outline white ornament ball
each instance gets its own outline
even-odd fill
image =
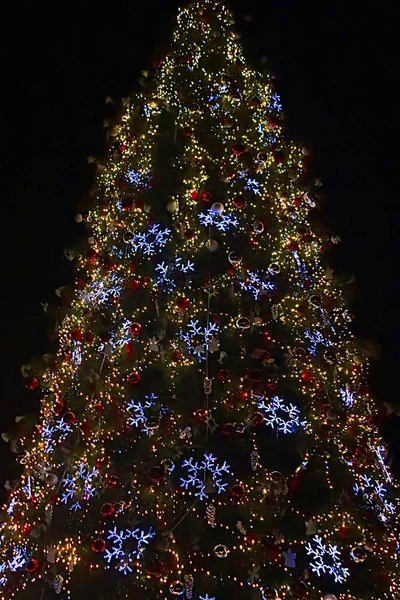
[[[46,478],[46,483],[51,486],[56,486],[59,480],[57,475],[53,473],[49,473]]]
[[[214,213],[219,215],[223,213],[224,211],[224,205],[220,202],[215,202],[214,204],[213,202],[211,209]]]
[[[177,212],[178,208],[178,202],[176,201],[169,201],[167,205],[167,210],[169,213],[173,213]]]
[[[77,223],[81,223],[83,220],[83,215],[81,213],[77,213],[75,216],[75,222]]]
[[[212,240],[207,240],[207,242],[205,244],[206,248],[211,252],[214,252],[218,250],[219,246],[218,242],[216,240],[210,239]]]
[[[333,421],[337,420],[338,416],[338,412],[333,408],[329,408],[327,412],[327,418],[328,420]]]
[[[364,363],[364,358],[360,355],[358,354],[354,356],[353,359],[356,364],[360,365]]]
[[[307,147],[306,146],[302,146],[301,150],[303,155],[306,156],[308,156],[310,153]]]
[[[332,594],[327,594],[323,596],[323,600],[338,600],[336,596]]]

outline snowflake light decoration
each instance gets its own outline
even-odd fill
[[[207,594],[204,596],[199,596],[199,600],[215,600],[215,597],[209,597],[209,595]]]
[[[258,408],[264,413],[266,425],[274,429],[278,432],[282,432],[285,434],[289,434],[294,433],[298,427],[306,428],[307,421],[300,421],[300,412],[298,408],[292,404],[286,405],[283,400],[277,396],[273,397],[272,401],[266,400],[264,396],[254,396],[257,401]]]
[[[373,509],[377,514],[378,519],[384,523],[388,521],[389,518],[397,512],[395,504],[387,499],[387,489],[385,488],[383,483],[373,479],[367,475],[365,474],[358,476],[358,481],[354,484],[353,489],[356,494],[361,496],[366,505]]]
[[[66,423],[61,419],[52,423],[45,423],[41,428],[41,432],[40,432],[42,440],[44,440],[45,444],[44,452],[49,453],[54,450],[57,444],[66,439],[72,430],[72,425]]]
[[[27,547],[17,544],[13,544],[9,547],[9,551],[11,554],[8,559],[0,563],[0,585],[5,586],[8,581],[6,574],[7,571],[11,571],[14,572],[24,567],[28,561],[30,557],[30,555]]]
[[[232,475],[230,471],[230,466],[224,461],[221,465],[217,463],[217,458],[211,454],[205,453],[201,462],[195,461],[191,456],[189,460],[184,460],[181,467],[187,469],[187,479],[181,478],[181,482],[180,486],[187,490],[193,486],[197,491],[193,494],[201,500],[209,498],[206,492],[206,481],[207,475],[211,476],[213,485],[218,494],[225,492],[228,485],[228,481],[224,481],[228,476]]]
[[[104,553],[105,559],[109,565],[113,560],[118,561],[116,568],[121,572],[126,575],[133,571],[131,564],[133,560],[137,560],[141,558],[145,549],[149,542],[155,535],[151,527],[146,532],[139,528],[133,529],[118,529],[116,525],[113,529],[108,531],[108,535],[107,539],[112,540],[112,545],[110,549],[106,549]]]
[[[82,362],[82,346],[80,342],[76,341],[73,342],[71,357],[71,362],[75,364],[75,366],[80,366]]]
[[[246,280],[244,281],[239,280],[240,287],[246,291],[250,292],[253,296],[255,300],[259,300],[260,295],[264,294],[274,289],[274,285],[268,279],[268,275],[264,271],[260,271],[256,273],[248,271],[247,274]]]
[[[323,574],[328,574],[334,577],[335,583],[342,583],[350,576],[350,572],[348,568],[343,567],[341,553],[338,549],[337,545],[327,544],[324,543],[322,537],[315,535],[313,539],[313,544],[309,542],[305,547],[307,554],[312,557],[313,562],[309,562],[312,572],[316,573],[319,577]]]
[[[126,176],[130,184],[132,184],[141,187],[149,187],[149,182],[151,178],[151,174],[150,169],[145,170],[147,171],[141,172],[140,170],[136,170],[132,169],[127,172]]]
[[[99,470],[95,467],[89,469],[86,462],[80,462],[77,466],[73,475],[66,474],[62,482],[62,487],[64,488],[61,495],[61,502],[65,504],[70,504],[70,510],[76,512],[82,508],[81,502],[86,501],[93,497],[98,495],[97,485],[99,482]]]
[[[305,280],[310,281],[310,279],[308,269],[306,265],[302,262],[297,252],[293,252],[293,256],[295,260],[297,268],[297,270],[299,274],[301,279],[301,284],[300,282],[301,287],[304,287],[304,282]],[[296,213],[292,213],[292,218],[296,218]]]
[[[199,326],[199,320],[191,320],[186,326],[185,330],[181,329],[177,335],[186,345],[187,350],[191,355],[196,356],[199,362],[204,361],[206,357],[206,350],[212,352],[214,345],[212,343],[219,330],[217,324],[213,323],[209,324],[204,327]]]
[[[90,284],[89,289],[82,292],[81,297],[84,303],[91,303],[95,305],[100,305],[105,303],[111,299],[119,297],[121,295],[123,288],[123,278],[118,276],[115,272],[99,280],[96,280]]]
[[[107,346],[108,346],[115,350],[122,347],[132,339],[132,335],[130,331],[131,324],[133,323],[129,320],[125,320],[117,330],[111,332],[111,333],[106,345],[103,341],[99,346],[99,351],[101,352],[105,351]]]
[[[164,262],[157,264],[155,270],[158,274],[155,280],[155,284],[159,287],[164,289],[169,292],[172,292],[176,287],[175,274],[180,273],[186,276],[185,285],[189,285],[191,282],[190,273],[194,272],[194,263],[188,260],[184,261],[181,257],[176,257],[174,261],[171,263]]]
[[[132,400],[128,403],[127,408],[129,411],[133,411],[133,413],[128,419],[128,423],[130,426],[141,427],[142,431],[147,435],[151,433],[150,429],[146,426],[147,418],[146,413],[146,409],[150,409],[154,406],[158,397],[153,392],[149,395],[145,395],[143,403]]]
[[[350,408],[354,403],[354,394],[347,385],[346,387],[340,389],[340,395],[344,405],[348,408]]]
[[[322,345],[326,348],[331,347],[334,345],[330,340],[323,336],[322,332],[316,330],[312,332],[308,331],[305,332],[304,337],[309,340],[309,351],[313,356],[317,356],[317,351],[318,345]]]
[[[131,243],[134,252],[140,252],[145,256],[149,256],[162,250],[170,239],[171,231],[170,229],[161,229],[159,224],[154,224],[149,227],[147,231],[135,234],[133,236]]]
[[[279,94],[275,91],[272,95],[271,100],[270,107],[273,111],[280,112],[284,109],[283,108]]]
[[[215,213],[212,209],[208,209],[207,213],[200,213],[197,215],[201,224],[204,226],[215,226],[217,230],[225,232],[232,228],[236,228],[239,226],[239,222],[232,213],[226,213],[224,212],[220,214]]]

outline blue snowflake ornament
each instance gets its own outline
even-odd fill
[[[152,224],[147,230],[147,231],[134,234],[130,242],[134,253],[140,253],[144,256],[150,256],[160,251],[165,247],[171,236],[171,230],[167,228],[163,230],[161,229],[159,224]]]
[[[214,226],[219,231],[225,232],[232,228],[234,229],[239,226],[239,222],[233,213],[228,213],[222,212],[221,215],[210,209],[205,213],[200,213],[197,215],[201,224],[202,225],[207,227]]]
[[[111,547],[106,549],[104,553],[104,557],[107,563],[110,564],[115,561],[117,570],[126,575],[133,571],[132,562],[139,560],[143,554],[150,541],[155,535],[151,527],[146,532],[140,528],[132,529],[118,529],[116,525],[113,529],[108,531],[108,535],[107,539],[111,540]]]
[[[321,536],[315,535],[312,542],[307,544],[305,547],[307,553],[311,558],[310,566],[312,571],[319,577],[324,574],[327,574],[333,577],[335,582],[341,584],[350,576],[350,572],[348,568],[343,567],[341,553],[338,549],[338,545],[329,544],[325,544]]]
[[[212,454],[205,453],[201,462],[195,461],[191,456],[189,460],[184,460],[181,467],[187,470],[187,478],[181,478],[181,482],[180,486],[187,490],[191,488],[195,488],[194,496],[201,500],[205,500],[209,497],[206,491],[206,483],[207,477],[210,477],[214,488],[218,495],[226,491],[229,482],[227,480],[232,474],[230,471],[230,465],[225,461],[221,464],[217,463],[217,458]]]
[[[286,434],[294,433],[299,428],[304,428],[308,425],[306,420],[300,421],[300,410],[291,403],[287,405],[284,400],[276,396],[272,398],[272,401],[262,396],[256,396],[253,397],[257,400],[258,409],[263,412],[265,419],[265,424],[279,432]]]
[[[215,338],[219,331],[218,325],[214,323],[211,323],[203,327],[199,325],[199,320],[192,319],[187,325],[185,329],[181,329],[177,335],[185,344],[188,352],[191,355],[197,357],[198,361],[201,362],[205,360],[207,351],[213,352],[213,346],[210,345],[214,340],[217,346],[218,343]]]

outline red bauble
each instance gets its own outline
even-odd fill
[[[301,600],[307,598],[309,593],[308,588],[305,582],[300,580],[291,585],[290,588],[290,593],[293,598]]]
[[[89,343],[92,343],[94,340],[94,334],[91,332],[86,332],[84,335],[84,340]]]
[[[76,415],[71,411],[69,411],[64,414],[62,419],[65,424],[68,425],[73,425],[76,421]]]
[[[256,108],[260,107],[262,103],[259,97],[255,96],[250,99],[250,106],[254,108]]]
[[[129,282],[129,289],[133,291],[138,291],[140,288],[141,290],[141,284],[139,280],[135,279]]]
[[[153,281],[151,277],[145,276],[142,281],[142,287],[145,288],[149,288],[151,285]]]
[[[258,411],[253,413],[251,420],[252,425],[256,426],[257,427],[261,425],[264,421],[264,416],[260,411],[259,413]]]
[[[199,422],[205,422],[207,418],[208,414],[208,411],[204,409],[198,409],[194,414],[194,418]]]
[[[232,151],[234,155],[239,156],[243,155],[244,151],[245,153],[245,148],[244,144],[241,143],[237,143],[232,146]]]
[[[231,373],[229,370],[225,369],[220,369],[217,374],[217,377],[220,382],[225,384],[230,383],[231,379]]]
[[[220,428],[220,433],[225,437],[233,437],[236,433],[236,429],[235,424],[231,423],[224,423]]]
[[[278,379],[276,378],[268,378],[266,382],[266,386],[267,390],[273,391],[277,389],[278,387]]]
[[[299,207],[300,206],[302,202],[302,198],[300,197],[295,197],[293,200],[293,204],[295,207]]]
[[[141,378],[141,376],[139,372],[136,371],[131,373],[127,376],[127,380],[130,385],[136,385],[140,382]]]
[[[187,229],[186,231],[185,229],[184,235],[185,239],[193,239],[195,236],[195,230],[193,229]]]
[[[83,335],[84,335],[82,330],[78,328],[77,328],[71,331],[71,338],[75,341],[80,341],[83,339]]]
[[[98,553],[103,553],[106,548],[106,541],[103,539],[99,538],[94,540],[93,541],[91,547],[92,551]]]
[[[188,309],[190,302],[189,298],[185,297],[181,297],[176,300],[176,306],[179,310],[184,311]]]
[[[353,531],[349,526],[343,525],[345,526],[340,527],[336,532],[337,537],[342,540],[346,541],[350,539],[352,537]]]
[[[106,503],[101,506],[101,510],[100,511],[102,516],[105,517],[110,517],[114,515],[115,513],[115,509],[112,503]]]
[[[182,359],[182,353],[178,350],[174,350],[171,355],[171,358],[173,362],[180,362]]]
[[[304,369],[301,375],[302,379],[307,383],[312,383],[314,380],[314,376],[313,372],[309,369]]]
[[[247,201],[244,195],[242,194],[236,194],[233,199],[233,203],[236,208],[241,209],[245,208],[247,204]]]
[[[117,489],[119,486],[119,479],[117,476],[113,475],[109,476],[107,476],[104,481],[104,484],[106,488],[111,489]]]
[[[26,386],[29,390],[33,391],[38,388],[39,384],[39,380],[35,377],[33,377],[27,382]]]
[[[95,405],[95,410],[98,415],[99,415],[103,414],[104,410],[104,407],[102,403],[100,402]]]
[[[140,323],[134,322],[130,327],[130,332],[132,336],[138,336],[140,333],[142,329],[142,327]]]
[[[273,153],[273,157],[276,164],[281,164],[284,162],[285,158],[284,152],[282,151],[276,151]]]
[[[160,484],[165,478],[165,472],[163,468],[158,466],[152,468],[149,473],[149,477],[152,483]]]
[[[197,202],[199,199],[199,193],[196,191],[192,191],[190,197],[192,201]]]
[[[238,483],[232,486],[231,490],[231,494],[232,498],[238,501],[242,500],[245,497],[246,493],[245,489],[242,484]]]
[[[184,137],[191,137],[193,133],[192,129],[191,128],[187,126],[182,129],[182,133]]]
[[[97,260],[99,256],[98,252],[96,251],[92,248],[87,252],[87,256],[88,260],[92,263],[95,263]]]
[[[26,571],[30,574],[34,574],[39,568],[39,563],[35,558],[31,558],[26,564]]]
[[[164,566],[162,562],[158,560],[154,560],[153,562],[148,565],[147,566],[147,574],[153,577],[159,578],[163,575],[164,571]]]
[[[293,252],[298,251],[299,247],[298,242],[294,240],[290,240],[287,246],[289,250]]]
[[[201,197],[202,201],[206,202],[210,202],[212,200],[212,196],[211,192],[207,191],[205,192],[203,192]]]

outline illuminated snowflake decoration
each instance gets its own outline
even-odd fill
[[[141,187],[150,187],[151,173],[149,169],[144,172],[137,170],[132,169],[127,172],[126,176],[130,184],[132,184]]]
[[[215,226],[217,230],[225,232],[232,228],[236,228],[239,226],[239,222],[232,213],[226,213],[224,212],[220,214],[215,213],[212,209],[208,209],[207,213],[199,213],[198,216],[200,223],[204,226]]]
[[[170,229],[161,229],[159,224],[154,224],[149,227],[147,231],[135,234],[132,239],[131,244],[134,252],[140,252],[145,256],[149,256],[162,250],[170,239],[171,231]]]
[[[340,390],[340,394],[343,404],[348,408],[350,408],[354,403],[354,394],[347,385],[345,388],[341,388]]]
[[[293,256],[295,260],[298,272],[302,281],[301,282],[301,287],[305,286],[304,285],[304,280],[310,281],[308,269],[306,265],[302,262],[297,252],[293,252]],[[293,219],[295,217],[295,213],[293,213],[292,215]]]
[[[117,331],[112,331],[109,338],[106,343],[102,342],[99,346],[99,351],[103,352],[107,350],[107,347],[115,350],[122,347],[126,344],[132,340],[132,335],[130,329],[132,325],[132,321],[126,319],[122,324]]]
[[[71,362],[75,364],[75,366],[80,366],[82,362],[82,346],[80,342],[76,341],[73,342],[73,343],[71,355]]]
[[[290,434],[295,432],[298,427],[305,428],[307,424],[307,421],[300,421],[300,412],[298,408],[292,404],[286,405],[283,400],[277,396],[273,397],[272,401],[266,400],[264,396],[254,396],[257,401],[258,408],[263,412],[265,419],[265,424],[279,432],[286,434]]]
[[[67,474],[62,481],[63,490],[61,496],[61,502],[67,505],[70,504],[70,510],[76,512],[82,508],[81,502],[86,501],[98,495],[99,473],[98,469],[94,467],[90,470],[85,462],[78,464],[74,474],[73,475]]]
[[[132,573],[133,569],[131,563],[141,558],[146,547],[155,534],[150,526],[147,532],[138,528],[133,530],[129,529],[118,529],[115,525],[114,529],[108,531],[108,535],[107,539],[112,540],[112,547],[104,551],[104,557],[108,564],[117,561],[116,568],[122,573],[126,575]]]
[[[387,499],[387,490],[384,485],[384,484],[364,474],[358,477],[359,481],[354,484],[353,489],[356,494],[361,496],[366,505],[373,509],[376,512],[378,519],[384,523],[388,521],[389,518],[397,512],[395,504]]]
[[[322,345],[326,348],[331,347],[334,345],[330,340],[323,336],[323,334],[319,331],[315,330],[314,332],[306,331],[304,335],[309,342],[309,351],[313,356],[317,356],[318,345]]]
[[[72,425],[66,423],[61,419],[53,423],[45,423],[42,425],[40,434],[42,439],[45,443],[44,452],[49,453],[54,450],[58,443],[59,443],[66,439],[72,430]]]
[[[249,191],[256,195],[261,195],[260,183],[258,180],[254,179],[248,177],[248,175],[247,171],[243,170],[244,171],[241,171],[239,175],[239,179],[246,179],[246,181],[244,186],[244,190]]]
[[[281,112],[283,109],[282,102],[281,104],[281,99],[278,93],[274,92],[272,95],[271,99],[270,108],[277,112]]]
[[[141,427],[141,430],[147,435],[151,434],[151,430],[146,425],[148,417],[145,411],[155,406],[156,401],[159,397],[152,393],[150,395],[146,395],[143,402],[136,402],[135,400],[131,400],[127,405],[127,409],[133,413],[128,419],[128,423],[130,426]]]
[[[309,562],[312,572],[316,573],[319,577],[323,574],[328,574],[334,577],[335,583],[342,583],[350,576],[350,572],[348,568],[343,567],[341,554],[336,545],[328,544],[329,545],[323,543],[323,539],[316,534],[313,539],[313,545],[309,542],[305,547],[307,554],[312,557],[313,562]]]
[[[195,488],[194,496],[202,500],[209,498],[206,492],[206,481],[210,476],[214,488],[219,495],[225,492],[228,485],[226,478],[233,474],[230,471],[230,466],[224,461],[221,465],[217,463],[217,458],[211,454],[205,453],[201,462],[195,461],[191,456],[189,460],[184,460],[181,467],[187,469],[187,478],[181,478],[181,482],[180,486],[187,490],[190,488]]]
[[[209,595],[207,594],[204,596],[199,596],[199,600],[215,600],[215,597],[209,597]]]
[[[199,320],[191,320],[187,325],[185,330],[181,329],[177,335],[186,345],[187,351],[201,362],[206,359],[206,352],[208,351],[212,352],[214,346],[212,345],[219,330],[217,324],[212,323],[204,327],[199,326]]]
[[[103,279],[91,283],[88,290],[84,291],[81,296],[83,301],[86,303],[91,303],[96,305],[100,305],[105,303],[111,299],[119,297],[123,290],[123,284],[124,280],[115,273],[111,273],[110,276],[102,278]]]
[[[260,135],[261,138],[265,145],[270,145],[275,144],[278,140],[278,136],[274,133],[272,129],[266,129],[260,122],[257,127],[257,130]],[[259,161],[259,166],[263,165],[262,161]]]
[[[7,548],[11,554],[8,559],[0,563],[0,585],[5,586],[8,581],[6,574],[7,571],[11,571],[14,572],[24,567],[29,560],[30,556],[27,546],[20,546],[14,543]]]
[[[252,294],[255,300],[259,300],[260,296],[261,295],[265,294],[274,289],[274,285],[268,280],[268,276],[265,272],[261,271],[255,273],[248,271],[247,276],[245,281],[239,281],[240,287],[246,291]]]
[[[176,287],[176,278],[177,274],[185,275],[184,285],[189,285],[191,282],[190,273],[194,272],[194,263],[188,260],[184,261],[181,257],[176,257],[173,263],[168,263],[164,262],[157,264],[155,270],[158,274],[155,280],[155,284],[159,287],[164,289],[169,292],[172,292]]]

